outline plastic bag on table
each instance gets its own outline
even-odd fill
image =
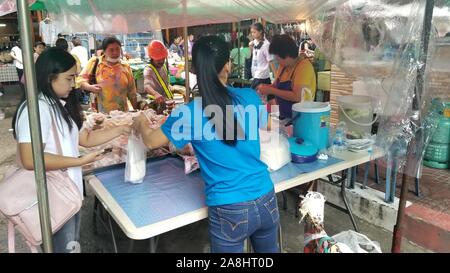
[[[260,143],[261,151],[260,158],[268,167],[270,171],[275,171],[281,168],[287,164],[291,161],[291,156],[289,143],[287,138],[275,131],[260,130]]]
[[[348,230],[340,233],[333,236],[332,237],[337,243],[342,252],[347,253],[382,253],[379,243],[371,240],[365,235],[352,230]]]
[[[128,142],[128,147],[126,163],[125,172],[125,182],[136,183],[142,183],[146,173],[146,166],[147,148],[143,142],[140,136],[136,136],[133,132],[129,137]]]

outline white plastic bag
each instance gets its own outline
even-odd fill
[[[337,242],[341,252],[346,253],[382,253],[379,243],[371,240],[365,235],[352,230],[348,230],[340,233],[331,237]]]
[[[125,182],[138,183],[142,183],[146,173],[146,166],[147,148],[143,142],[140,136],[137,136],[133,133],[129,136],[127,148],[128,149],[125,170]]]
[[[291,161],[291,156],[289,143],[286,137],[280,134],[276,131],[272,131],[260,130],[260,143],[261,151],[260,158],[268,167],[270,171],[275,171],[281,168],[287,164]]]

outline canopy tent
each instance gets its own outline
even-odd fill
[[[345,2],[345,0],[319,0],[315,1],[301,0],[258,0],[254,1],[240,0],[223,0],[219,1],[197,0],[135,0],[131,1],[113,0],[44,0],[38,1],[28,0],[29,3],[39,2],[45,5],[45,9],[62,23],[62,27],[69,33],[83,32],[102,33],[114,33],[123,32],[116,29],[125,30],[131,33],[153,30],[218,23],[233,22],[251,18],[261,17],[273,23],[306,19],[320,10],[335,6]],[[2,0],[0,4],[0,16],[16,10],[15,0]]]
[[[420,110],[425,113],[427,100],[430,96],[424,83],[428,43],[431,14],[426,21],[426,10],[433,12],[433,0],[332,0],[328,1],[324,0],[217,0],[213,2],[206,0],[146,0],[125,1],[117,0],[41,0],[52,19],[62,26],[68,32],[119,33],[130,33],[176,27],[228,22],[260,17],[275,23],[308,19],[308,31],[313,39],[330,58],[333,63],[340,65],[343,70],[352,72],[356,76],[384,78],[392,77],[394,81],[388,88],[389,95],[395,98],[388,101],[386,107],[395,111],[379,124],[383,135],[378,136],[378,142],[388,152],[395,139],[402,138],[407,146],[413,141],[417,132],[434,125],[415,118],[412,110]],[[30,108],[30,115],[37,115],[37,104],[35,100],[36,88],[32,56],[26,50],[25,67],[27,80],[27,94],[31,104],[35,104],[35,110]],[[385,46],[394,43],[397,49],[393,57],[382,63],[389,69],[378,73],[376,67],[384,57],[383,52]],[[16,0],[2,0],[0,4],[0,16],[16,11]],[[36,140],[40,144],[39,130],[32,126],[34,158],[35,162],[42,161],[42,151],[34,147]],[[29,24],[23,18],[21,36],[29,36]],[[414,155],[417,160],[423,152],[424,143],[422,138]],[[448,6],[441,7],[436,14],[448,18]],[[35,165],[40,180],[46,174],[41,166]],[[395,41],[390,40],[392,32],[401,25],[404,31],[397,31]],[[31,52],[31,41],[25,41],[27,49]],[[414,99],[419,108],[413,109]],[[30,6],[37,1],[27,0]],[[412,169],[417,169],[417,161]],[[26,0],[19,0],[23,5]],[[22,16],[26,15],[24,7]],[[45,187],[37,187],[43,191]],[[51,243],[49,239],[44,245]],[[412,170],[409,175],[414,176]]]

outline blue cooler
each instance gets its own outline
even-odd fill
[[[294,128],[293,133],[295,137],[300,138],[316,146],[318,150],[325,148],[328,148],[329,144],[330,113],[331,108],[329,103],[321,102],[312,102],[308,101],[306,102],[297,103],[292,106],[293,116],[293,124]]]

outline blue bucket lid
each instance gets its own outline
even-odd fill
[[[307,113],[319,113],[331,111],[331,107],[329,103],[325,102],[318,102],[307,101],[298,103],[292,105],[292,111],[296,112]]]

